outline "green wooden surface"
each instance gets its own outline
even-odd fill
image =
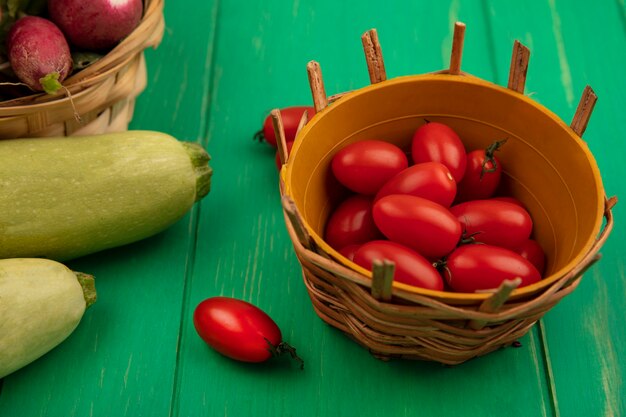
[[[387,4],[365,1],[354,4],[323,0],[249,2],[183,0],[166,2],[166,32],[160,48],[147,52],[149,85],[138,101],[132,128],[160,130],[204,145],[213,157],[214,178],[211,193],[178,223],[154,238],[69,262],[70,267],[96,275],[99,298],[70,338],[41,359],[3,379],[0,389],[0,417],[61,416],[454,416],[625,416],[626,339],[623,333],[625,287],[623,202],[615,206],[616,228],[602,251],[604,258],[587,273],[577,290],[553,309],[521,340],[523,347],[505,349],[453,368],[428,363],[397,361],[381,362],[319,319],[312,310],[285,227],[279,201],[273,151],[267,146],[251,139],[271,108],[311,103],[305,67],[312,58],[320,62],[329,94],[361,87],[369,83],[359,36],[370,28],[377,27],[389,77],[433,71],[448,66],[453,23],[459,19],[467,24],[462,70],[503,85],[507,82],[512,43],[517,38],[532,49],[526,92],[569,122],[585,85],[591,85],[600,98],[584,138],[598,161],[608,195],[624,196],[624,117],[626,82],[622,74],[626,63],[626,8],[621,0],[604,0],[592,3],[578,0],[395,2]],[[239,297],[257,304],[271,315],[307,363],[304,372],[285,360],[255,366],[226,360],[208,348],[195,333],[190,316],[201,299],[220,294]]]

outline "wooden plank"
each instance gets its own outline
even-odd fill
[[[582,1],[531,1],[520,7],[511,8],[495,0],[489,2],[498,62],[505,62],[513,39],[519,39],[531,49],[532,57],[526,91],[557,114],[569,125],[585,85],[591,85],[599,98],[584,137],[599,166],[608,195],[625,195],[626,187],[622,179],[626,173],[622,161],[626,128],[623,122],[624,93],[626,81],[620,74],[626,63],[626,29],[623,2],[601,1],[592,4]],[[559,416],[617,416],[626,415],[626,384],[626,337],[623,332],[625,281],[623,249],[626,229],[617,226],[602,251],[603,258],[586,274],[578,289],[548,313],[543,321],[545,349],[553,377],[551,383],[554,387],[553,399]],[[624,217],[625,209],[618,204],[614,210],[616,219]]]
[[[176,415],[293,416],[355,416],[425,415],[506,416],[551,415],[540,352],[534,333],[522,339],[522,349],[507,349],[452,369],[436,364],[412,362],[380,362],[338,331],[324,324],[314,313],[301,278],[301,272],[283,223],[273,148],[252,141],[252,137],[272,108],[312,103],[305,65],[312,60],[318,61],[323,69],[326,92],[330,95],[370,84],[359,36],[368,29],[376,28],[382,45],[388,78],[448,68],[454,21],[466,21],[467,27],[462,70],[492,78],[491,54],[480,2],[404,2],[401,9],[375,7],[373,2],[349,4],[327,0],[297,2],[285,9],[278,1],[250,3],[244,9],[234,2],[221,3],[215,67],[218,79],[211,97],[209,150],[213,154],[216,178],[210,199],[202,202],[197,247],[189,298],[183,319]],[[285,340],[297,347],[305,362],[304,372],[286,359],[258,365],[243,364],[228,360],[208,348],[196,334],[191,320],[194,307],[202,300],[214,295],[228,295],[248,300],[268,312],[282,328]]]
[[[0,395],[0,413],[3,417],[34,416],[170,416],[172,394],[174,387],[180,325],[186,278],[193,260],[196,214],[192,212],[165,232],[145,241],[70,262],[69,267],[94,273],[99,299],[87,312],[78,328],[65,342],[36,362],[5,378]],[[215,24],[215,1],[193,5],[194,13],[184,13],[175,2],[166,2],[165,11],[167,29],[159,49],[146,51],[149,76],[148,87],[138,99],[131,128],[162,130],[184,140],[196,141],[206,136],[206,97],[210,80],[212,43]]]

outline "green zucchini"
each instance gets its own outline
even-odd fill
[[[91,275],[73,272],[64,265],[55,261],[43,259],[0,259],[0,378],[5,376],[29,364],[55,347],[68,337],[75,330],[86,310],[96,299],[94,280]]]
[[[125,132],[89,136],[0,140],[0,258],[22,258],[41,257],[63,261],[137,241],[161,232],[178,220],[199,200],[209,192],[212,171],[208,164],[209,156],[200,145],[181,141],[164,133],[149,131],[129,131]]]

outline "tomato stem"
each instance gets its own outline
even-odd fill
[[[480,175],[480,179],[481,181],[485,173],[489,173],[497,171],[497,159],[495,159],[495,152],[499,150],[508,140],[508,138],[504,139],[499,141],[496,141],[487,147],[485,151],[485,158],[482,163],[482,167]],[[491,163],[492,167],[487,169],[486,165]]]
[[[290,345],[285,342],[281,342],[277,345],[272,344],[266,337],[265,339],[269,346],[269,350],[273,356],[278,357],[276,356],[281,356],[286,353],[290,355],[292,359],[296,360],[300,365],[300,369],[304,369],[304,363],[303,359],[298,356],[296,352],[296,348]]]
[[[254,134],[253,139],[256,141],[260,142],[264,142],[265,141],[265,137],[263,133],[263,130],[261,129]]]
[[[475,238],[475,236],[483,232],[481,231],[477,231],[470,234],[467,234],[464,230],[458,245],[456,246],[460,246],[466,244],[482,244],[482,242],[477,242]]]

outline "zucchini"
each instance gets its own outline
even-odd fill
[[[46,353],[66,339],[75,329],[83,316],[86,308],[95,302],[96,294],[93,277],[87,274],[75,273],[62,264],[55,261],[43,259],[21,259],[17,258],[0,260],[0,378],[5,376],[27,365]]]
[[[88,254],[140,240],[164,230],[178,220],[199,200],[209,192],[212,171],[208,164],[210,157],[200,145],[181,141],[164,133],[149,131],[129,131],[116,133],[77,137],[33,138],[0,140],[0,258],[48,258],[62,262]]]

